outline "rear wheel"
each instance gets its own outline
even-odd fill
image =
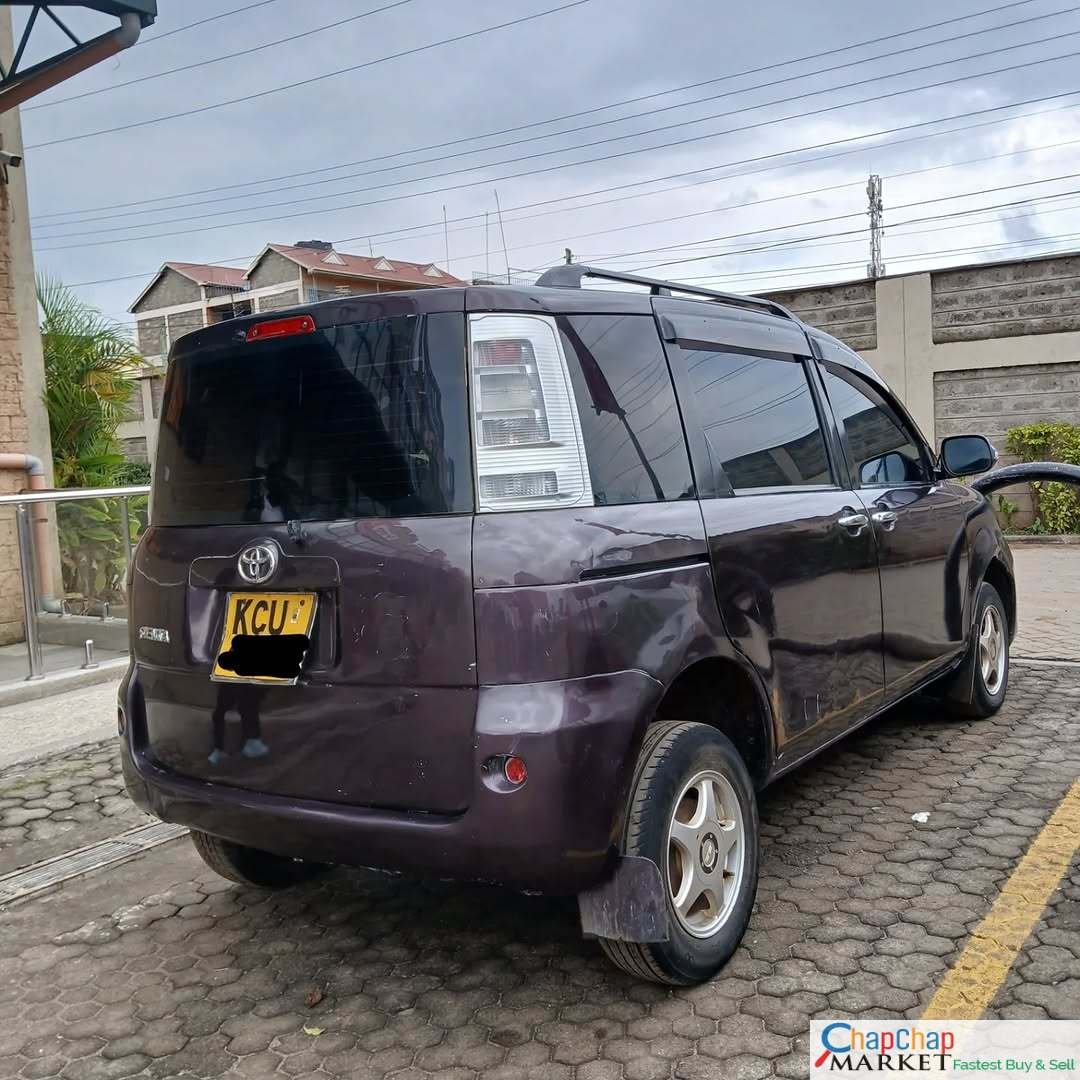
[[[972,638],[967,659],[955,679],[951,703],[954,710],[961,715],[979,718],[989,717],[999,710],[1006,696],[1009,674],[1009,626],[1007,612],[999,593],[990,583],[982,582],[978,593]]]
[[[196,850],[207,866],[221,876],[240,884],[271,889],[287,887],[310,879],[327,870],[326,865],[287,858],[235,843],[200,831],[192,830],[190,834]]]
[[[649,857],[660,868],[667,899],[669,938],[666,942],[640,944],[601,939],[602,950],[617,966],[636,977],[673,985],[697,984],[713,976],[733,954],[747,926],[756,889],[758,862],[758,821],[755,795],[747,769],[731,741],[714,729],[704,724],[664,722],[650,727],[639,756],[622,844],[624,855]]]

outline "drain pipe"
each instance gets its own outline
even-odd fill
[[[48,519],[45,504],[38,504],[32,518],[35,563],[38,582],[38,594],[43,601],[53,596],[52,568],[49,553]],[[27,475],[27,490],[37,491],[46,489],[46,476],[44,463],[38,456],[22,453],[0,453],[0,470],[21,471]]]

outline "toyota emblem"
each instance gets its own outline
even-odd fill
[[[260,542],[243,549],[238,558],[238,573],[247,582],[253,584],[262,584],[269,580],[276,572],[279,561],[278,547],[269,542]]]

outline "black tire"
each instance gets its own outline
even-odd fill
[[[1006,608],[997,590],[987,582],[983,582],[978,592],[968,655],[964,663],[953,679],[947,700],[952,711],[958,715],[973,718],[986,718],[995,714],[1001,707],[1007,694],[1009,675],[1009,641],[1010,629]],[[995,674],[988,685],[980,659],[979,638],[988,607],[994,609],[998,625],[1001,629],[1004,650],[1003,669],[999,677]]]
[[[191,830],[190,834],[194,847],[207,866],[221,876],[239,884],[268,889],[284,888],[307,881],[329,869],[323,864],[306,862],[287,858],[242,845],[199,831]]]
[[[600,938],[601,949],[616,966],[635,977],[669,985],[693,985],[710,979],[728,961],[741,941],[751,914],[757,883],[759,852],[758,819],[755,792],[744,762],[729,739],[708,725],[684,722],[659,722],[648,728],[635,769],[621,847],[623,854],[651,858],[661,870],[668,904],[669,940],[645,945]],[[742,818],[741,880],[725,919],[704,938],[689,933],[676,914],[669,885],[668,854],[668,829],[676,804],[686,785],[704,770],[713,771],[729,783]]]

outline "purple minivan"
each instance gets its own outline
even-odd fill
[[[528,288],[477,286],[359,296],[223,322],[186,335],[173,346],[163,399],[150,524],[135,553],[131,591],[131,665],[120,694],[119,727],[127,788],[137,804],[163,820],[189,825],[199,855],[226,878],[262,887],[289,886],[339,863],[579,896],[582,927],[618,966],[642,978],[682,985],[710,978],[735,951],[754,904],[759,850],[756,791],[908,695],[926,689],[969,716],[990,716],[1004,700],[1016,608],[1011,556],[985,498],[958,480],[990,468],[996,455],[982,436],[950,437],[935,454],[884,382],[847,347],[771,302],[567,264]]]

